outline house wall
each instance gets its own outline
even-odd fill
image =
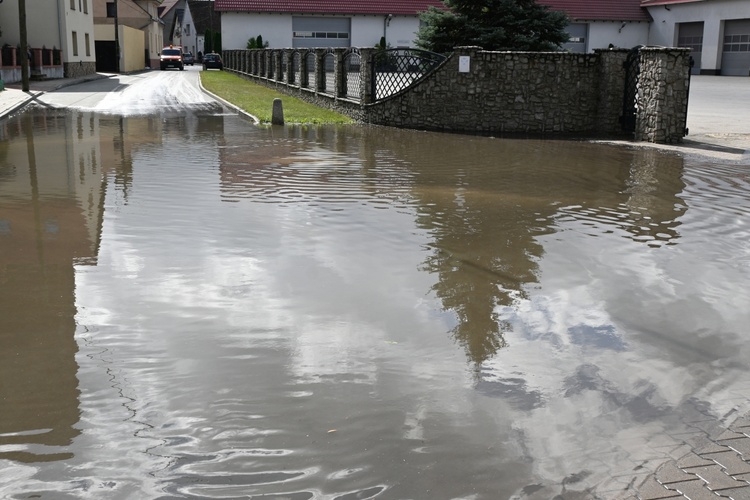
[[[352,16],[351,39],[351,47],[373,47],[380,42],[381,37],[385,36],[387,45],[393,48],[402,47],[415,47],[414,42],[419,25],[419,19],[415,16],[393,16],[389,22],[385,16]]]
[[[700,21],[704,22],[703,45],[701,56],[701,72],[705,74],[720,74],[722,53],[724,21],[729,20],[750,18],[750,3],[746,0],[714,0],[710,2],[701,2],[674,4],[668,5],[668,9],[663,6],[655,6],[648,9],[653,19],[649,39],[649,45],[672,46],[677,45],[678,23],[696,22]]]
[[[145,61],[144,60],[145,48],[144,33],[140,30],[126,26],[120,26],[120,40],[122,56],[121,71],[126,73],[143,70]]]
[[[30,47],[64,48],[64,37],[60,36],[62,24],[57,19],[69,15],[62,6],[64,0],[56,0],[52,3],[48,0],[26,0],[27,32],[28,43]],[[0,4],[0,28],[4,34],[0,38],[0,45],[7,43],[11,45],[20,45],[19,14],[18,1],[5,1]],[[69,0],[67,4],[69,10]]]
[[[261,34],[264,41],[269,43],[269,48],[281,48],[293,46],[293,38],[292,15],[280,14],[259,14],[228,12],[223,12],[221,17],[222,23],[222,39],[223,49],[245,49],[249,38],[254,38]],[[351,21],[351,34],[350,45],[357,47],[373,47],[380,42],[381,37],[386,36],[387,43],[393,47],[408,46],[413,47],[419,25],[419,19],[415,16],[393,16],[388,23],[385,16],[358,16],[334,16],[338,17],[349,17]],[[329,15],[320,17],[333,17]]]
[[[256,14],[223,12],[221,17],[222,49],[246,49],[248,39],[262,35],[264,42],[269,42],[269,48],[292,47],[292,16],[279,14]]]
[[[119,25],[120,60],[119,67],[121,72],[125,73],[143,70],[144,68],[145,41],[143,32],[127,26]],[[96,39],[100,41],[114,41],[114,25],[96,25]],[[158,68],[158,60],[156,65],[151,67]]]
[[[588,52],[590,52],[596,49],[607,49],[611,43],[613,47],[625,48],[632,48],[639,45],[647,45],[649,40],[649,23],[643,22],[605,22],[598,21],[589,23],[589,31],[587,43]]]
[[[53,48],[62,49],[63,74],[68,77],[68,68],[73,60],[77,65],[80,73],[87,74],[94,71],[93,8],[90,0],[86,0],[86,13],[78,7],[83,7],[83,3],[74,2],[75,10],[70,9],[70,0],[56,0],[52,3],[48,0],[27,0],[26,5],[28,45],[32,48]],[[20,32],[17,20],[19,16],[18,6],[17,2],[1,2],[0,7],[0,18],[2,25],[3,35],[0,39],[1,44],[20,45]],[[72,49],[72,31],[76,31],[78,38],[78,55],[74,57]],[[89,36],[90,55],[86,55],[85,44],[85,36],[88,32]],[[48,75],[59,77],[63,75]],[[16,22],[7,22],[12,19]]]
[[[190,52],[195,56],[197,53],[197,39],[195,27],[195,23],[192,17],[188,3],[186,3],[186,9],[183,17],[181,43],[185,52]]]

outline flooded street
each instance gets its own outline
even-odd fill
[[[668,152],[579,142],[482,138],[371,127],[258,127],[218,107],[202,104],[189,113],[116,116],[94,103],[89,110],[31,109],[0,124],[0,497],[57,499],[258,498],[291,499],[487,499],[614,498],[668,460],[689,452],[684,440],[701,434],[697,421],[717,421],[750,408],[750,175],[746,166],[681,156]]]

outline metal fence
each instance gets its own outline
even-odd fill
[[[432,71],[447,58],[443,55],[419,49],[386,49],[377,51],[373,59],[373,67],[371,83],[373,96],[376,101],[396,93],[414,84]]]
[[[226,69],[272,81],[291,87],[328,95],[334,98],[371,103],[384,99],[417,83],[433,71],[445,60],[446,56],[417,49],[389,49],[385,50],[350,48],[328,49],[269,49],[225,50],[224,55]]]

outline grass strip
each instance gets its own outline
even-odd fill
[[[202,85],[208,90],[256,117],[263,123],[271,123],[273,103],[275,98],[282,98],[285,123],[340,124],[349,124],[354,122],[351,118],[327,109],[319,107],[296,98],[278,92],[225,71],[204,71],[200,72]]]

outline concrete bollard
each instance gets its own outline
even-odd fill
[[[271,121],[272,125],[284,125],[284,121],[282,101],[280,98],[275,98],[273,102],[272,117]]]

